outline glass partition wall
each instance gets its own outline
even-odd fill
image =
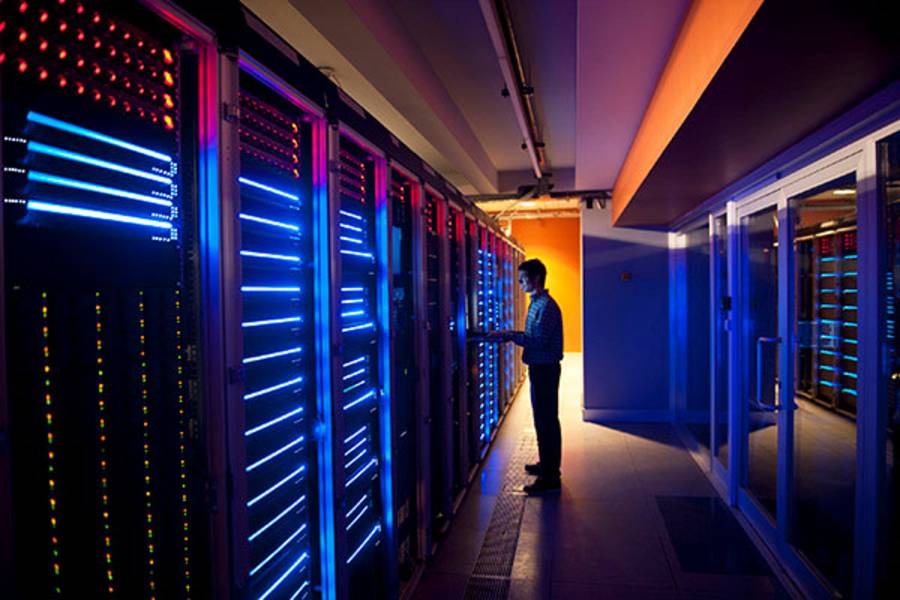
[[[694,454],[727,499],[739,510],[790,574],[801,592],[816,597],[895,597],[897,591],[896,574],[900,565],[900,500],[893,468],[900,409],[900,344],[897,340],[896,312],[900,296],[896,282],[900,272],[900,123],[895,123],[742,197],[731,199],[724,208],[678,233],[672,255],[673,367],[672,413],[686,442],[701,451]]]

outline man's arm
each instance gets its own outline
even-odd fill
[[[524,348],[542,349],[547,347],[555,330],[561,329],[561,313],[556,303],[550,302],[545,307],[533,325],[532,330],[530,334],[522,331],[513,331],[507,332],[507,339]]]

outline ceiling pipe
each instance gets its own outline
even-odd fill
[[[508,94],[512,102],[515,115],[536,178],[540,180],[546,176],[547,161],[542,140],[540,139],[533,99],[533,88],[526,84],[523,65],[506,0],[478,0],[500,67]]]

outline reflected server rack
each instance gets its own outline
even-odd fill
[[[856,416],[857,398],[857,342],[858,310],[856,225],[848,225],[836,230],[797,236],[799,302],[799,318],[809,341],[801,344],[798,363],[798,387],[801,393],[820,404],[851,417]]]
[[[0,496],[0,574],[9,597],[95,597],[300,599],[392,598],[408,595],[445,533],[487,453],[524,373],[513,348],[468,341],[469,332],[522,326],[524,302],[512,277],[522,251],[481,211],[244,8],[233,2],[211,8],[200,2],[39,0],[0,3],[3,195],[0,366],[0,441],[0,486],[12,492]],[[217,30],[218,23],[234,19],[238,30]]]

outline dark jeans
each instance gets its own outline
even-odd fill
[[[559,363],[549,364],[529,365],[529,372],[533,415],[539,450],[539,458],[542,469],[542,476],[549,479],[558,479],[560,475],[561,449],[561,431],[558,416],[558,393],[561,368]]]

